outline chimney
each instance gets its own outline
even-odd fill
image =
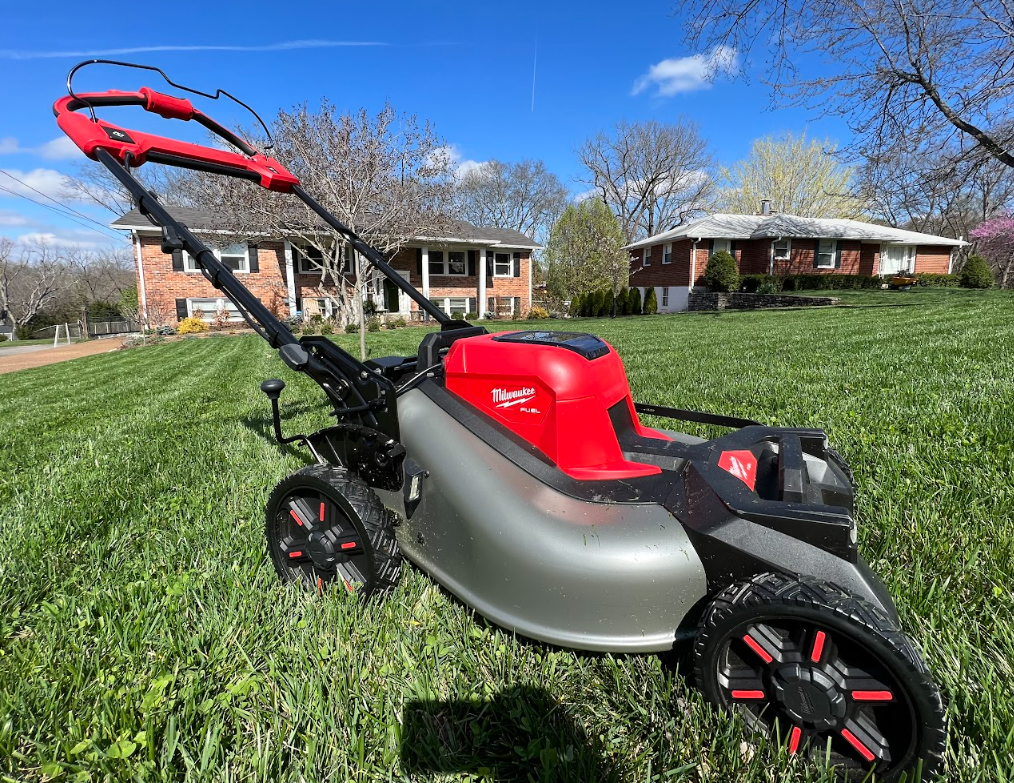
[[[760,215],[767,216],[771,214],[770,205],[770,199],[762,199],[761,204]]]

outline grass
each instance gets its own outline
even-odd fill
[[[269,441],[268,405],[256,386],[264,377],[285,376],[288,433],[327,421],[314,386],[286,371],[260,339],[250,336],[163,344],[0,376],[0,727],[0,778],[14,780],[462,781],[467,780],[818,781],[828,774],[765,743],[743,744],[742,726],[708,707],[691,686],[654,656],[585,655],[529,642],[483,622],[410,567],[390,599],[363,607],[339,592],[320,598],[278,584],[262,543],[262,509],[272,484],[302,463]],[[862,550],[897,598],[906,629],[919,641],[949,703],[948,781],[1006,781],[1014,752],[1014,536],[1012,464],[1014,436],[1014,300],[999,291],[842,292],[850,308],[566,322],[612,341],[624,358],[636,399],[750,417],[772,424],[824,427],[856,470]],[[372,353],[413,351],[419,329],[368,335]]]

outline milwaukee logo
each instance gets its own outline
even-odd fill
[[[535,398],[536,391],[534,387],[524,387],[514,390],[509,390],[501,388],[495,388],[491,390],[492,401],[497,408],[506,408],[521,404]]]

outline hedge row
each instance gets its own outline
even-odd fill
[[[890,277],[840,274],[814,274],[792,275],[783,277],[758,274],[744,275],[740,280],[740,290],[750,293],[775,293],[781,291],[826,290],[847,290],[878,289],[889,283]],[[960,283],[960,275],[946,274],[919,273],[913,276],[918,280],[917,285],[923,287],[958,287]]]
[[[614,303],[616,315],[630,315],[653,314],[657,312],[657,302],[653,287],[649,289],[642,305],[641,296],[638,288],[629,288],[624,287],[617,296],[613,297],[611,289],[604,289],[574,296],[570,304],[570,316],[575,317],[607,317],[612,315]]]

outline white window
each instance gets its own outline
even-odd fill
[[[669,306],[669,287],[663,287],[662,289],[661,306],[665,308]]]
[[[447,276],[467,276],[467,251],[446,251],[430,249],[428,255],[429,275],[434,276],[440,275]]]
[[[447,272],[448,275],[463,276],[467,275],[467,257],[465,251],[448,251]]]
[[[816,261],[815,266],[818,268],[834,268],[835,264],[836,246],[837,244],[835,240],[825,240],[823,239],[818,241],[818,245],[816,253]]]
[[[666,243],[663,248],[663,253],[662,264],[671,264],[672,260],[672,243]]]
[[[907,271],[914,271],[916,254],[916,248],[912,245],[884,245],[881,250],[880,275],[895,274]]]
[[[791,239],[782,238],[774,241],[773,244],[774,258],[777,260],[789,260],[791,249]]]
[[[235,272],[245,273],[249,272],[249,247],[245,242],[232,244],[218,248],[212,247],[211,249],[216,258]],[[196,272],[200,271],[193,257],[184,251],[184,269],[188,272]]]
[[[711,255],[713,256],[716,252],[724,251],[731,254],[731,240],[727,239],[713,239],[712,244]]]
[[[513,277],[513,268],[512,257],[510,253],[502,253],[498,252],[494,254],[493,268],[495,277]]]
[[[651,265],[651,247],[645,247],[643,251],[642,262],[642,266],[646,267]]]
[[[457,313],[464,315],[468,313],[469,301],[468,297],[450,297],[443,300],[444,305],[443,308],[448,315],[453,315]]]
[[[199,316],[205,322],[212,322],[220,311],[225,311],[228,315],[228,321],[239,321],[243,320],[234,304],[227,298],[191,298],[187,300],[189,316]]]
[[[298,274],[319,275],[324,275],[324,255],[320,248],[310,244],[297,244],[293,243],[292,248],[295,269]],[[351,254],[343,255],[343,248],[340,244],[336,251],[336,259],[344,258],[343,273],[348,274],[352,273]]]

